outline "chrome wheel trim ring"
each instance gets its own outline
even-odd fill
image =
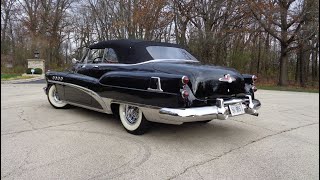
[[[142,112],[139,108],[139,107],[127,105],[128,104],[120,104],[119,109],[120,121],[121,119],[122,124],[125,128],[126,129],[130,131],[133,131],[139,128],[142,121],[142,116],[143,118]],[[127,112],[129,113],[126,113]]]

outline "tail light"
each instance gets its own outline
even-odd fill
[[[255,93],[257,90],[256,86],[252,86],[252,89]]]
[[[181,80],[182,80],[183,88],[183,90],[181,92],[182,98],[187,99],[189,97],[189,93],[186,89],[186,87],[189,82],[189,78],[187,76],[183,76]]]
[[[252,81],[254,82],[258,80],[256,79],[258,79],[256,75],[254,75],[252,77]]]
[[[190,93],[186,90],[182,90],[181,93],[181,94],[184,99],[188,98],[189,94]]]
[[[183,76],[182,79],[182,84],[185,85],[189,83],[189,78],[187,76]]]

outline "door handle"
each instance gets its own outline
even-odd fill
[[[96,65],[94,66],[92,67],[94,68],[98,68],[100,67]]]

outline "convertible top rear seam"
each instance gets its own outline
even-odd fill
[[[94,65],[113,66],[132,66],[146,64],[156,62],[164,62],[173,61],[178,62],[176,61],[187,62],[198,62],[200,61],[193,60],[177,59],[153,59],[155,60],[150,60],[143,62],[131,64],[117,63],[112,64],[104,63],[98,63],[94,64]]]

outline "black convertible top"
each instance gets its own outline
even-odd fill
[[[146,48],[146,47],[151,46],[156,46],[175,47],[184,49],[182,47],[176,44],[160,42],[149,41],[137,40],[127,39],[123,39],[121,40],[114,40],[102,41],[95,44],[89,46],[89,49],[96,49],[113,48],[116,52],[120,63],[132,64],[137,63],[144,62],[149,60],[153,60],[153,58],[148,52]]]

